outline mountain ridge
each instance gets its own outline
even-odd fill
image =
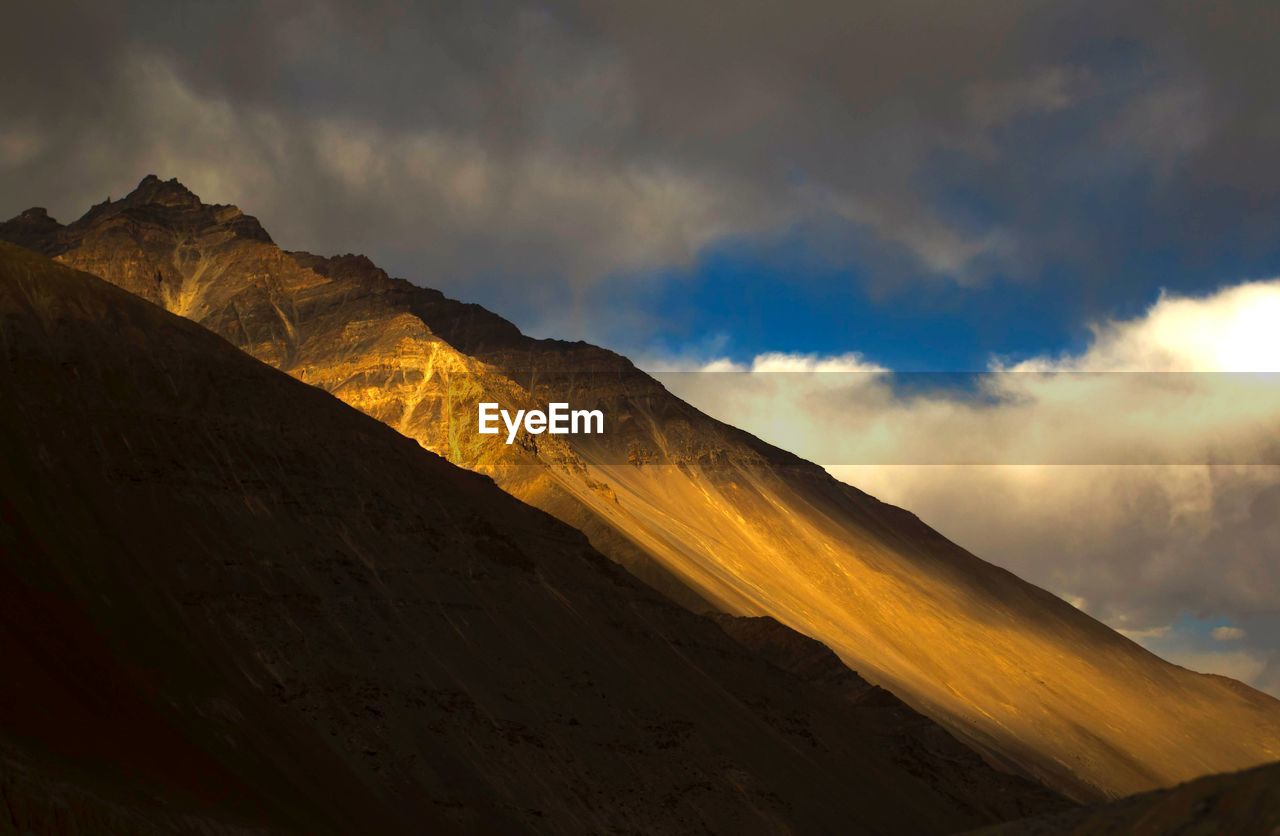
[[[204,833],[642,832],[943,832],[1067,805],[1043,789],[987,771],[987,785],[928,751],[904,759],[881,752],[876,717],[762,660],[711,621],[668,601],[591,548],[582,534],[328,395],[249,357],[216,334],[89,275],[0,243],[0,621],[0,645],[9,675],[0,679],[0,820],[19,832]]]
[[[199,322],[263,361],[329,392],[456,463],[492,476],[505,490],[584,531],[594,546],[685,606],[747,616],[767,615],[831,647],[853,669],[943,724],[991,760],[1083,800],[1112,797],[1280,758],[1280,701],[1175,668],[1066,603],[952,544],[913,515],[836,481],[818,467],[707,416],[676,398],[620,355],[580,343],[534,341],[497,315],[385,274],[368,259],[288,253],[255,235],[239,209],[158,205],[132,195],[54,232],[43,221],[0,224],[0,238],[59,248],[56,257]],[[542,436],[503,450],[474,435],[474,406],[482,397],[514,408],[543,404],[552,397],[605,408],[616,428],[605,439],[563,441]]]

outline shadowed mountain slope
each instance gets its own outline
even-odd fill
[[[977,831],[985,836],[1174,836],[1221,836],[1225,834],[1258,834],[1274,836],[1280,832],[1280,762],[1232,774],[1208,776],[1171,789],[1141,794],[1102,805],[1017,821]]]
[[[1037,811],[1060,809],[1058,796],[1020,777],[993,771],[978,755],[929,718],[919,714],[889,692],[871,684],[850,669],[828,647],[785,626],[770,617],[743,617],[712,613],[711,617],[733,638],[761,658],[827,693],[843,699],[874,742],[874,747],[906,771],[927,781],[932,788],[963,806],[977,808],[993,818],[1008,819],[1011,805]]]
[[[327,258],[279,250],[256,222],[233,207],[204,205],[179,183],[148,178],[129,197],[97,206],[65,228],[34,210],[0,226],[0,237],[42,250],[205,325],[260,359],[328,391],[458,464],[490,474],[504,489],[584,531],[594,546],[682,604],[750,616],[766,615],[827,645],[870,682],[887,689],[997,762],[1082,799],[1113,797],[1280,758],[1280,702],[1258,692],[1168,664],[1068,604],[953,545],[910,514],[838,482],[817,467],[696,411],[616,354],[586,344],[529,339],[501,317],[385,274],[362,256]],[[477,401],[494,400],[511,409],[562,401],[606,411],[608,432],[604,437],[523,437],[513,447],[475,433]]]
[[[177,832],[422,833],[458,828],[486,832],[939,832],[1067,806],[1049,792],[984,768],[971,798],[933,788],[962,778],[946,760],[894,757],[876,717],[759,658],[707,619],[669,602],[592,549],[581,534],[331,397],[248,357],[211,333],[93,277],[0,243],[0,659],[0,832]]]

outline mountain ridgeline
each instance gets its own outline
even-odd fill
[[[1237,683],[1194,673],[1163,661],[1070,605],[951,543],[914,516],[833,479],[818,467],[700,413],[615,353],[582,343],[532,339],[492,312],[386,274],[363,256],[326,257],[282,250],[255,220],[234,207],[206,205],[179,183],[147,177],[130,196],[93,207],[83,218],[64,226],[33,209],[0,226],[0,237],[95,275],[207,328],[254,357],[329,393],[460,466],[488,474],[507,492],[584,532],[593,547],[688,609],[771,619],[824,644],[860,676],[932,718],[995,764],[1083,801],[1115,797],[1280,759],[1280,702]],[[513,446],[475,432],[477,403],[492,400],[510,408],[540,407],[553,400],[606,411],[611,430],[601,437],[526,437]]]
[[[335,399],[247,356],[214,334],[97,278],[0,243],[0,741],[0,834],[299,833],[944,833],[1071,806],[1032,782],[992,770],[935,724],[883,697],[873,699],[771,661],[752,636],[811,643],[776,622],[724,626],[670,602],[593,549],[582,534]]]

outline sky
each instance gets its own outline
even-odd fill
[[[943,372],[1042,369],[1226,372],[1280,367],[1276,344],[1261,337],[1223,363],[1213,348],[1264,302],[1280,269],[1280,49],[1280,6],[1272,2],[1066,4],[1028,0],[981,2],[606,3],[489,1],[449,4],[343,0],[207,3],[54,1],[9,9],[0,46],[0,217],[40,204],[66,222],[105,197],[123,195],[147,173],[178,178],[207,201],[239,204],[287,248],[367,254],[390,272],[494,309],[535,335],[588,340],[622,351],[649,368],[770,370],[780,357],[842,369]],[[1179,464],[1034,465],[1026,460],[1066,443],[1067,434],[1046,432],[1041,447],[1021,446],[1017,470],[996,450],[983,468],[963,470],[821,461],[843,477],[915,510],[964,545],[1067,597],[1175,660],[1236,674],[1280,694],[1280,637],[1276,606],[1218,591],[1224,576],[1280,601],[1280,534],[1267,521],[1277,475],[1244,452],[1225,470],[1184,455]],[[1017,414],[1002,407],[970,414],[938,394],[916,399],[879,388],[876,414],[928,433],[939,410],[986,439]],[[1236,415],[1194,438],[1249,438]],[[1037,503],[965,503],[979,495],[1013,497],[1032,489]],[[1058,402],[1047,388],[1021,394],[1034,406]],[[1104,391],[1117,410],[1129,402],[1124,391]]]

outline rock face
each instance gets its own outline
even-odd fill
[[[985,770],[996,789],[1014,787],[1000,810],[940,791],[881,747],[883,735],[835,694],[758,657],[709,619],[669,602],[594,550],[583,535],[315,388],[257,362],[212,333],[96,278],[0,243],[0,660],[0,832],[171,833],[672,832],[941,833],[1066,804],[1048,793]]]
[[[320,387],[456,463],[489,474],[507,491],[584,531],[596,548],[687,607],[747,616],[766,615],[830,647],[851,668],[943,725],[991,761],[1023,772],[1080,800],[1118,796],[1280,758],[1280,702],[1253,690],[1169,665],[1059,599],[962,550],[907,513],[836,481],[819,468],[696,411],[616,354],[586,344],[530,339],[497,315],[387,275],[359,255],[328,258],[279,250],[254,220],[233,207],[205,206],[178,184],[147,178],[134,193],[57,230],[17,219],[0,227],[1,236],[95,274],[210,328],[240,348],[304,381]],[[494,400],[513,410],[559,400],[606,410],[610,432],[603,438],[530,437],[511,447],[474,432],[478,401]]]

